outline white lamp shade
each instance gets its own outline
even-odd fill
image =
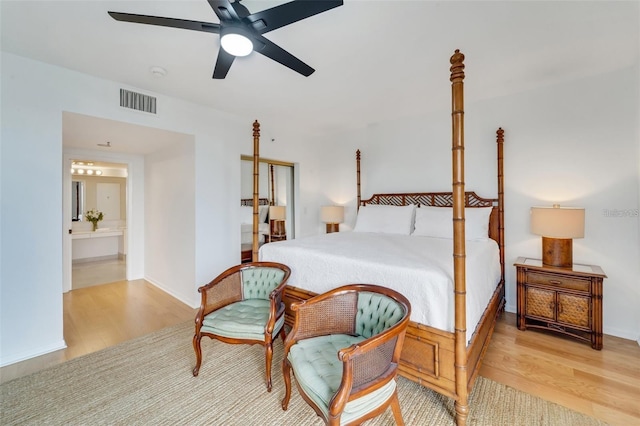
[[[563,239],[580,238],[584,238],[585,212],[584,208],[559,207],[557,204],[552,207],[531,207],[531,215],[530,228],[532,233],[538,235],[545,237]]]
[[[342,223],[344,220],[344,206],[321,206],[320,216],[321,222],[326,223]]]
[[[269,220],[285,220],[286,218],[286,207],[284,206],[270,206],[269,209]]]

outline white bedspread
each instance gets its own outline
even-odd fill
[[[355,283],[377,284],[397,290],[408,298],[412,306],[411,320],[450,332],[454,331],[453,244],[451,239],[404,235],[358,232],[339,232],[267,244],[260,248],[260,260],[280,262],[289,266],[292,271],[289,281],[290,285],[318,293],[322,293],[344,284]],[[467,341],[471,337],[500,279],[501,272],[498,245],[493,241],[466,241]]]

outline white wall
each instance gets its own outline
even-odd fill
[[[193,211],[195,235],[193,271],[174,289],[178,279],[171,277],[165,288],[184,298],[194,307],[199,301],[197,287],[209,281],[222,270],[239,261],[240,245],[239,221],[237,217],[237,202],[240,191],[240,153],[251,152],[253,118],[241,118],[173,98],[157,95],[160,107],[156,117],[119,107],[119,90],[122,85],[2,52],[1,61],[1,179],[0,184],[2,199],[0,214],[1,253],[0,268],[0,366],[63,347],[62,282],[63,267],[62,254],[63,229],[62,184],[63,179],[62,116],[64,111],[73,112],[194,135],[194,199]],[[128,221],[144,221],[144,207],[134,206]],[[132,203],[143,202],[144,197],[132,199]],[[181,286],[192,285],[190,291]]]
[[[640,176],[638,131],[640,112],[637,95],[639,68],[637,67],[467,105],[465,109],[465,189],[475,191],[481,196],[497,197],[495,131],[501,125],[505,130],[505,189],[507,310],[514,312],[516,308],[515,270],[512,265],[518,256],[541,257],[541,239],[529,232],[529,210],[531,206],[557,204],[586,207],[585,239],[574,240],[574,262],[599,264],[608,276],[604,284],[604,333],[636,340],[640,333],[640,252],[638,216],[611,217],[605,215],[605,209],[637,212]],[[355,148],[362,149],[362,175],[363,199],[375,192],[403,192],[451,190],[451,121],[449,109],[391,122],[377,123],[359,131],[314,139],[315,144],[322,143],[326,154],[318,160],[318,180],[328,192],[327,197],[335,201],[348,200],[346,226],[352,226],[355,221]]]
[[[195,281],[195,236],[196,230],[195,197],[194,142],[174,145],[170,148],[145,156],[145,225],[145,278],[179,299],[195,305],[193,289]],[[211,220],[216,220],[212,214]]]
[[[241,164],[241,189],[240,198],[245,199],[253,199],[253,160],[243,160],[239,163]],[[259,198],[271,198],[270,192],[269,173],[269,168],[267,163],[260,162],[259,165],[259,189],[258,187]]]
[[[186,257],[181,258],[178,277],[165,270],[153,273],[158,284],[191,305],[198,304],[196,289],[227,267],[239,261],[240,239],[237,202],[240,191],[240,154],[252,154],[252,118],[237,117],[177,99],[158,95],[159,115],[154,117],[119,108],[118,95],[121,85],[2,52],[1,94],[0,207],[0,366],[63,347],[62,320],[62,198],[63,162],[61,122],[63,110],[175,131],[193,135],[193,221],[184,232],[193,232],[193,266]],[[629,94],[638,92],[638,67],[469,105],[466,109],[466,186],[482,195],[495,195],[495,128],[502,125],[506,130],[505,163],[506,190],[507,296],[508,310],[515,310],[515,274],[511,265],[517,256],[539,256],[539,239],[528,232],[528,210],[531,205],[555,202],[585,206],[587,210],[586,238],[575,241],[574,260],[601,265],[607,274],[604,293],[604,332],[637,340],[640,332],[639,218],[602,216],[603,209],[637,209],[640,193],[637,98]],[[355,215],[355,148],[363,149],[363,197],[375,192],[450,189],[450,112],[444,109],[417,117],[375,124],[347,134],[308,136],[263,124],[260,156],[295,163],[299,188],[296,197],[296,233],[298,237],[324,232],[319,219],[319,207],[327,203],[347,204],[345,228],[353,226]],[[145,207],[134,207],[129,221],[145,221]],[[151,221],[162,222],[163,217],[152,217]],[[164,235],[170,239],[183,236]]]

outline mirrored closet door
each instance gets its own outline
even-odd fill
[[[259,240],[260,244],[294,238],[295,234],[294,207],[294,164],[260,157],[259,162]],[[245,251],[251,249],[253,230],[253,156],[241,156],[241,242],[243,246],[243,260],[246,260]]]

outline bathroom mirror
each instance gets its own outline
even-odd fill
[[[82,221],[84,209],[84,182],[80,181],[72,181],[72,192],[71,190],[72,198],[72,221]]]

